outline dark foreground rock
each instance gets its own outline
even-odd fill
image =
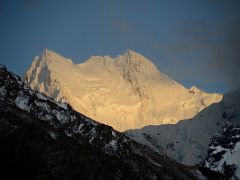
[[[0,179],[86,179],[197,179],[197,173],[192,169],[182,165],[162,155],[156,153],[128,138],[110,127],[96,122],[83,115],[76,112],[66,103],[59,103],[48,97],[43,94],[33,91],[21,81],[19,77],[7,71],[4,66],[0,66],[0,166]]]

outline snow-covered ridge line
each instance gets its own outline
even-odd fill
[[[73,64],[72,61],[50,50],[45,50],[42,55],[36,57],[26,73],[24,80],[32,89],[42,92],[58,101],[67,101],[76,111],[80,112],[93,119],[97,119],[100,122],[111,126],[120,131],[131,129],[138,129],[148,125],[170,124],[174,124],[183,119],[188,119],[194,116],[204,108],[214,103],[218,102],[222,99],[222,95],[206,93],[195,87],[188,89],[161,72],[151,61],[139,53],[129,50],[123,54],[113,58],[109,56],[93,56],[85,62],[80,64]]]
[[[204,109],[194,117],[190,119],[183,120],[173,125],[168,125],[148,126],[141,129],[128,131],[127,133],[129,137],[149,147],[158,152],[162,152],[179,162],[188,165],[192,165],[200,163],[207,157],[208,146],[212,137],[218,131],[222,129],[225,125],[227,121],[232,122],[234,126],[240,126],[240,91],[236,91],[225,95],[224,96],[222,101],[214,104]]]

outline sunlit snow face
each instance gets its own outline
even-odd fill
[[[215,102],[219,102],[223,96],[216,94],[208,94],[195,87],[188,89],[183,86],[164,74],[160,72],[152,62],[140,54],[136,52],[129,50],[123,55],[112,58],[108,56],[93,56],[83,64],[74,64],[69,60],[50,50],[45,50],[42,56],[38,56],[32,64],[26,74],[25,81],[34,89],[39,90],[57,100],[63,100],[69,102],[71,106],[79,112],[86,114],[88,116],[101,122],[112,126],[116,129],[122,131],[129,129],[141,128],[148,125],[170,124],[174,124],[183,119],[187,119],[193,117],[204,108]]]

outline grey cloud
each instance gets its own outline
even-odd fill
[[[220,27],[219,33],[216,32],[216,35],[210,36],[206,36],[213,41],[208,43],[209,40],[203,41],[203,50],[205,49],[207,54],[207,58],[202,62],[202,68],[206,69],[206,74],[210,77],[214,78],[214,80],[222,80],[229,84],[232,90],[240,88],[240,79],[239,81],[240,73],[240,68],[239,70],[240,64],[240,18],[237,18],[232,21],[225,23],[224,26]]]
[[[174,71],[174,75],[180,80],[188,78],[189,79],[197,79],[203,81],[210,82],[223,82],[229,85],[232,90],[240,88],[240,21],[240,17],[234,17],[232,21],[225,22],[218,26],[219,27],[205,24],[186,24],[181,29],[180,27],[175,39],[177,39],[174,43],[170,44],[156,45],[153,47],[158,50],[166,53],[171,55],[173,59],[169,58],[169,68],[172,68],[171,71]],[[189,60],[187,61],[181,62],[174,57],[176,54],[184,56]],[[188,67],[188,63],[191,63],[191,68]]]

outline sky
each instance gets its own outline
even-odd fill
[[[109,55],[114,57],[120,54],[124,54],[126,50],[131,49],[143,55],[152,61],[159,69],[159,70],[185,86],[190,87],[194,85],[205,91],[223,93],[240,88],[240,69],[240,0],[234,0],[115,0],[23,0],[0,0],[0,63],[6,65],[8,69],[21,76],[23,76],[35,56],[41,54],[45,48],[52,50],[67,58],[71,58],[74,63],[79,63],[83,62],[93,55]]]

